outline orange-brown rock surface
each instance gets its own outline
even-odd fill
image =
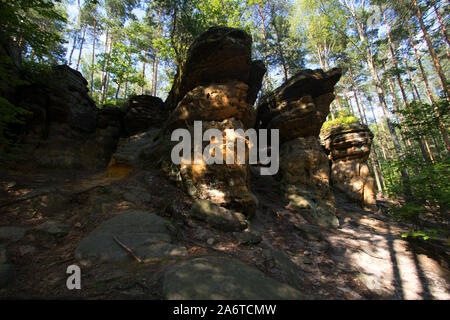
[[[347,125],[339,125],[321,134],[322,143],[329,153],[329,157],[332,163],[331,168],[331,182],[334,186],[347,194],[352,199],[362,204],[373,205],[376,203],[375,197],[376,193],[375,188],[375,181],[370,175],[369,167],[366,162],[369,156],[373,135],[367,126],[356,123]]]

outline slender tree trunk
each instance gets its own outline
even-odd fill
[[[81,59],[83,47],[84,44],[86,31],[87,27],[86,26],[83,28],[82,41],[81,39],[80,49],[79,53],[78,60],[76,68],[77,72],[79,69],[79,67]]]
[[[408,64],[406,57],[405,56],[404,61],[405,65],[407,70],[410,81],[411,86],[411,90],[413,94],[414,98],[421,102],[421,97],[417,87],[415,81]],[[415,92],[415,96],[414,94]]]
[[[281,61],[281,65],[283,73],[284,78],[284,82],[286,82],[288,77],[287,74],[287,70],[285,58],[283,53],[283,49],[281,47],[280,36],[278,28],[275,21],[273,21],[272,24],[274,28],[276,36],[276,45],[278,49],[278,51],[277,49]]]
[[[154,80],[155,78],[154,86],[154,90],[153,95],[156,96],[157,96],[157,87],[158,81],[157,83],[158,79],[158,57],[156,54],[155,61],[155,67]]]
[[[418,5],[417,0],[412,0],[412,2],[416,11],[418,20],[419,20],[420,27],[424,36],[435,68],[438,76],[442,91],[450,102],[450,96],[448,91],[446,78],[443,71],[435,50],[432,44],[431,39],[426,28],[424,24],[422,13],[420,8]],[[450,153],[450,145],[448,145],[448,150]]]
[[[115,96],[115,103],[117,106],[117,102],[119,93],[121,87],[121,83],[119,83],[117,87],[116,93]]]
[[[363,124],[367,124],[362,114],[360,105],[357,97],[355,85],[352,70],[350,65],[349,67],[349,73],[352,90],[356,104],[360,118],[360,119]]]
[[[94,78],[94,74],[95,58],[95,54],[96,36],[96,20],[94,20],[93,31],[93,43],[92,54],[91,73],[91,86],[90,84],[91,95],[93,94]]]
[[[143,61],[143,67],[142,76],[143,84],[141,89],[141,93],[143,96],[144,92],[145,86],[145,81],[146,77],[145,76],[146,67],[146,63],[147,62]]]
[[[387,38],[388,36],[388,42],[392,59],[393,59],[393,63],[396,70],[395,75],[396,73],[396,79],[398,83],[400,89],[404,104],[406,108],[408,104],[406,94],[403,85],[401,77],[399,73],[399,69],[400,70],[398,61],[394,51],[392,40],[390,33],[390,28],[386,18],[385,11],[383,11],[383,17],[386,28]]]
[[[78,39],[78,30],[75,34],[75,38],[73,42],[73,44],[69,57],[69,63],[68,61],[69,67],[72,63],[72,59],[73,55]]]
[[[433,5],[436,15],[440,23],[441,32],[447,44],[446,46],[446,50],[447,58],[450,58],[450,53],[448,48],[450,45],[450,41],[446,28],[445,24],[439,10],[436,5],[436,2],[434,2]]]
[[[152,63],[152,78],[151,91],[150,91],[152,95],[154,95],[154,91],[155,77],[155,65],[156,59],[154,59]]]
[[[449,140],[445,123],[444,123],[435,103],[431,89],[428,80],[427,76],[424,70],[423,65],[421,61],[421,58],[415,45],[411,38],[411,33],[409,37],[409,42],[412,47],[413,47],[417,62],[422,75],[423,80],[427,90],[429,100],[432,105],[435,106],[434,111],[434,112],[437,117],[439,121],[439,127],[441,135],[442,138],[444,142],[448,153],[450,153],[450,142]]]
[[[105,99],[106,99],[106,95],[108,94],[109,86],[109,81],[110,77],[108,69],[109,67],[110,59],[112,50],[113,40],[112,36],[111,35],[110,42],[108,52],[104,68],[105,72],[105,76],[102,82],[104,85],[102,96],[102,104]]]
[[[267,69],[267,71],[264,76],[264,81],[266,93],[269,89],[268,88],[268,75],[269,69],[268,71],[267,54],[267,43],[266,34],[265,21],[263,13],[262,7],[263,6],[259,5],[259,12],[261,21],[261,25],[263,38],[263,57],[264,63]]]
[[[107,65],[106,60],[105,62],[102,69],[101,82],[100,94],[99,99],[99,103],[100,105],[103,104],[104,98],[105,89],[106,85],[106,71]],[[106,32],[105,42],[103,52],[105,56],[106,59],[110,58],[107,55],[108,48],[109,34],[109,29],[107,29]]]

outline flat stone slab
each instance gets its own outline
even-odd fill
[[[208,200],[198,199],[193,205],[191,211],[192,216],[207,223],[212,227],[219,230],[226,231],[240,231],[247,228],[247,222],[244,215],[238,212],[233,211],[220,206]]]
[[[124,261],[131,258],[129,253],[114,240],[114,237],[133,251],[140,259],[146,259],[165,256],[184,255],[187,253],[185,247],[171,243],[170,231],[167,227],[168,220],[146,211],[128,210],[106,221],[93,230],[89,236],[81,240],[75,252],[76,259],[83,265],[88,265],[94,262],[111,262]]]
[[[70,226],[59,222],[57,221],[49,220],[44,223],[38,226],[36,230],[39,232],[47,234],[58,237],[62,237],[68,234],[70,230]]]
[[[211,256],[209,257],[202,257],[180,262],[168,268],[164,276],[163,289],[163,294],[166,299],[173,300],[225,300],[229,299],[248,300],[264,300],[269,299],[283,300],[288,299],[292,300],[305,299],[305,296],[301,292],[286,284],[277,281],[264,275],[262,272],[238,260],[228,258]]]
[[[15,241],[19,240],[25,236],[27,229],[22,227],[8,226],[3,226],[5,227],[0,227],[0,241],[3,240],[7,240]]]
[[[4,245],[0,245],[0,288],[4,287],[5,285],[14,279],[15,275],[15,269],[8,259],[6,247]]]

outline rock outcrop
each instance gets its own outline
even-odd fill
[[[167,119],[167,113],[164,107],[164,102],[158,97],[147,95],[140,95],[130,98],[124,105],[125,112],[124,119],[124,128],[126,136],[131,136],[136,134],[145,132],[151,129],[160,128]]]
[[[122,131],[122,112],[116,108],[108,108],[98,109],[88,94],[87,82],[80,73],[67,66],[55,66],[52,70],[45,81],[19,87],[20,95],[14,102],[30,112],[23,127],[19,142],[23,144],[24,158],[32,157],[33,163],[39,166],[62,168],[104,168],[108,163],[111,155],[114,151]]]
[[[224,83],[230,80],[236,80],[247,84],[249,87],[248,104],[253,104],[256,98],[257,88],[261,86],[262,78],[265,72],[265,67],[261,61],[251,61],[251,48],[252,40],[251,36],[244,31],[239,29],[223,27],[212,27],[198,37],[191,46],[188,53],[188,57],[183,68],[178,70],[173,86],[165,103],[168,109],[173,110],[188,92],[200,85],[205,85],[213,83]]]
[[[288,141],[300,137],[314,136],[318,137],[322,126],[330,110],[329,106],[334,99],[334,86],[339,80],[341,76],[340,70],[336,68],[325,72],[321,70],[311,70],[307,69],[301,71],[288,80],[281,86],[268,95],[262,98],[258,106],[257,123],[258,127],[272,129],[279,129],[281,142]]]
[[[367,126],[356,123],[355,124],[339,125],[321,133],[321,141],[329,154],[329,158],[331,162],[331,182],[333,186],[347,194],[351,199],[356,201],[361,204],[370,205],[376,205],[376,200],[375,181],[370,175],[369,167],[366,162],[369,156],[373,135]]]
[[[165,272],[163,284],[163,294],[165,299],[172,300],[202,300],[206,299],[219,300],[235,299],[242,300],[262,300],[266,299],[281,300],[296,300],[305,299],[305,295],[291,286],[277,281],[264,275],[262,272],[240,261],[234,259],[219,257],[202,257],[184,261],[173,265]]]
[[[330,168],[326,153],[320,145],[319,140],[319,132],[330,110],[329,106],[334,99],[334,87],[341,75],[340,69],[332,69],[326,72],[319,70],[302,70],[270,94],[262,98],[257,109],[257,128],[278,129],[280,133],[280,168],[278,176],[281,182],[285,197],[292,209],[297,210],[312,221],[324,226],[338,226],[338,221],[335,215],[334,197],[329,187]]]
[[[225,129],[246,129],[254,127],[256,115],[253,105],[261,85],[263,76],[266,70],[263,64],[259,61],[251,62],[251,36],[241,30],[223,27],[213,27],[199,36],[190,47],[187,60],[182,70],[178,70],[178,74],[173,87],[166,102],[166,107],[172,111],[166,124],[165,130],[167,135],[177,128],[187,128],[194,138],[193,123],[197,120],[202,120],[202,133],[211,128],[218,129],[223,135],[223,150],[227,150],[226,140],[236,142],[238,137],[225,135]],[[224,151],[224,164],[206,164],[204,157],[201,164],[182,163],[178,168],[170,168],[165,171],[177,172],[179,181],[189,193],[196,198],[208,200],[225,207],[233,209],[250,217],[254,214],[256,207],[256,201],[249,189],[249,164],[239,164],[235,153],[234,164],[225,164],[226,159]],[[203,142],[203,150],[209,142]],[[171,138],[166,136],[166,141]],[[248,148],[248,140],[245,142]]]
[[[129,259],[127,252],[116,242],[125,243],[142,259],[146,259],[158,257],[186,255],[187,251],[183,246],[173,244],[168,226],[169,222],[163,218],[154,213],[145,211],[129,210],[121,213],[99,225],[89,236],[81,240],[75,252],[75,257],[82,265],[88,265],[98,262],[112,262],[123,261]]]

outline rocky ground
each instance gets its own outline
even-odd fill
[[[377,211],[363,210],[352,202],[342,193],[335,191],[340,226],[336,229],[324,228],[310,223],[280,200],[278,182],[270,177],[252,177],[252,189],[259,200],[259,206],[247,229],[242,231],[226,232],[211,228],[208,223],[192,218],[190,212],[193,201],[158,171],[136,169],[127,173],[70,170],[50,170],[37,173],[3,172],[1,181],[0,218],[1,263],[0,282],[5,283],[0,292],[2,298],[114,299],[229,298],[330,299],[450,299],[449,283],[448,252],[422,249],[420,245],[401,239],[404,228],[391,220],[381,209]],[[82,290],[68,290],[66,286],[66,268],[73,264],[81,265],[82,274]],[[119,243],[133,250],[134,257]]]

